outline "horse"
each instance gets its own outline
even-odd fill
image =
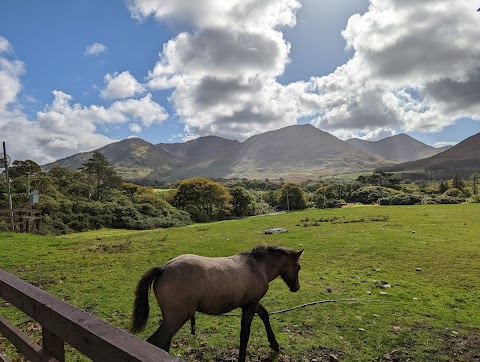
[[[139,281],[135,291],[135,298],[131,329],[135,334],[145,329],[149,313],[148,293],[152,287],[163,317],[160,326],[146,341],[169,352],[172,338],[185,323],[190,320],[192,334],[195,334],[195,312],[199,312],[212,315],[227,313],[238,307],[242,309],[239,356],[238,362],[245,362],[246,353],[252,319],[257,313],[264,324],[270,346],[276,353],[280,349],[270,324],[268,312],[259,302],[269,289],[269,282],[280,276],[292,292],[297,292],[300,288],[298,276],[300,268],[299,259],[303,252],[278,246],[257,246],[251,250],[228,257],[206,257],[189,254],[178,256],[162,266],[156,266],[146,272]]]

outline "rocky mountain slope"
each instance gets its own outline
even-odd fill
[[[355,138],[345,141],[350,144],[367,152],[379,155],[387,159],[402,161],[414,161],[430,157],[449,149],[450,147],[435,148],[419,141],[405,134],[400,134],[377,141],[367,141]]]
[[[393,166],[394,162],[380,155],[365,151],[365,147],[351,145],[356,141],[345,142],[310,125],[295,125],[257,135],[250,138],[243,142],[234,141],[214,136],[203,137],[183,143],[153,145],[141,139],[129,139],[114,143],[98,149],[117,170],[124,179],[133,179],[146,178],[154,180],[172,180],[200,176],[215,178],[263,178],[296,180],[315,179],[319,177],[346,173],[370,171],[380,167]],[[91,157],[94,151],[74,155],[45,166],[47,169],[56,166],[64,166],[76,170]],[[403,147],[410,148],[414,139],[406,138],[410,143]],[[398,139],[409,136],[395,138],[397,147],[401,147]],[[390,158],[389,153],[383,153]],[[403,154],[397,151],[395,155]],[[389,148],[388,144],[383,148]]]

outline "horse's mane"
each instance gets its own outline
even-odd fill
[[[243,252],[241,254],[246,256],[249,258],[257,260],[262,260],[266,258],[267,258],[268,254],[273,253],[283,253],[289,255],[293,255],[295,252],[295,250],[286,248],[281,246],[263,245],[258,245],[253,248],[253,249],[249,251]]]

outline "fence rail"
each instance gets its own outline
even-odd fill
[[[63,301],[5,271],[0,269],[0,297],[28,315],[42,326],[42,346],[37,345],[17,327],[3,317],[0,317],[0,333],[12,343],[25,357],[34,362],[65,362],[65,352],[64,343],[67,343],[94,361],[109,362],[181,362],[181,360],[125,331],[115,327],[86,312],[79,310]],[[0,362],[3,355],[0,351]]]
[[[10,231],[27,232],[35,232],[39,230],[39,228],[41,217],[41,210],[36,209],[24,208],[15,208],[13,209],[0,209],[0,219],[5,221]]]

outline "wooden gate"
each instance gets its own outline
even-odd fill
[[[17,327],[4,317],[0,316],[0,333],[5,337],[29,360],[35,362],[65,362],[65,356],[64,342],[67,343],[94,361],[103,362],[181,362],[179,358],[173,357],[161,349],[154,346],[139,338],[109,324],[90,314],[80,310],[36,287],[27,283],[7,272],[0,269],[0,297],[31,317],[42,326],[42,346],[38,345],[27,336]],[[8,361],[4,355],[0,352],[0,361]]]
[[[39,231],[39,227],[41,218],[41,210],[36,209],[24,208],[15,208],[13,209],[0,209],[0,219],[5,221],[10,231],[23,232],[35,232]]]

